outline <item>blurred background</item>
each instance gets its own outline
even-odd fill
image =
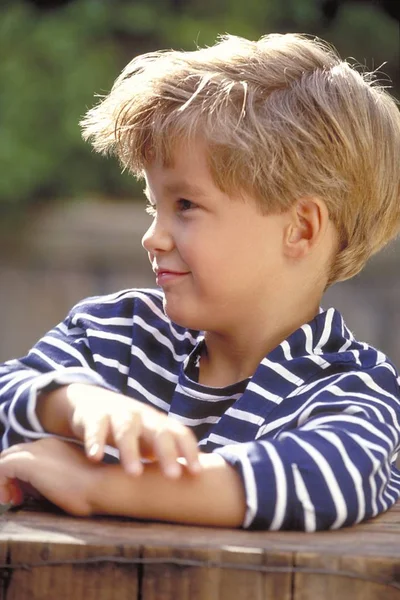
[[[145,214],[142,187],[126,174],[121,174],[116,160],[100,158],[81,139],[78,123],[84,112],[96,102],[95,94],[105,94],[124,65],[136,54],[160,48],[189,49],[214,43],[218,34],[227,32],[255,39],[269,32],[304,32],[320,36],[335,45],[343,57],[351,57],[369,70],[380,69],[383,81],[389,76],[393,82],[392,94],[400,99],[400,0],[47,0],[0,0],[0,361],[24,354],[37,339],[64,317],[72,305],[81,298],[129,287],[154,286],[153,277],[140,243],[141,236],[150,220]],[[400,246],[396,241],[369,264],[363,273],[350,282],[341,283],[328,290],[323,306],[334,305],[342,311],[349,326],[358,337],[384,350],[400,368],[400,281],[399,270]]]

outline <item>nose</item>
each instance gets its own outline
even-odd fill
[[[142,239],[142,245],[147,252],[151,254],[158,254],[162,252],[168,252],[172,250],[174,246],[173,238],[165,223],[162,223],[158,215],[157,215],[144,235]]]

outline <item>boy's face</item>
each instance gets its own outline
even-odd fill
[[[165,293],[165,311],[171,320],[185,327],[228,334],[246,325],[246,321],[260,319],[268,314],[268,303],[282,288],[280,282],[284,272],[283,238],[287,215],[261,215],[253,199],[229,196],[216,187],[209,170],[205,148],[200,144],[188,149],[177,149],[172,166],[167,166],[154,162],[145,172],[147,188],[146,193],[154,210],[153,221],[142,241],[156,275],[157,283]]]

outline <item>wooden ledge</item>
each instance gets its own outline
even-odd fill
[[[132,600],[307,600],[385,600],[400,599],[400,502],[391,510],[377,518],[353,528],[310,534],[291,532],[253,532],[162,524],[110,518],[80,519],[53,512],[40,512],[36,510],[19,510],[7,513],[0,520],[0,600],[84,600],[108,600],[112,598]]]

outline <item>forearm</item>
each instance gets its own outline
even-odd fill
[[[97,471],[90,502],[94,514],[105,514],[131,517],[149,520],[157,520],[200,525],[231,527],[239,527],[243,522],[246,506],[244,489],[240,476],[222,457],[216,454],[200,454],[199,458],[203,468],[198,475],[190,475],[185,468],[181,477],[176,480],[167,479],[162,473],[157,462],[146,466],[142,475],[136,479],[126,474],[119,465],[111,465]]]
[[[65,437],[75,437],[70,426],[70,420],[72,409],[70,399],[69,390],[73,384],[67,386],[63,386],[49,392],[44,392],[39,394],[37,400],[36,412],[39,420],[43,428],[46,432]]]

